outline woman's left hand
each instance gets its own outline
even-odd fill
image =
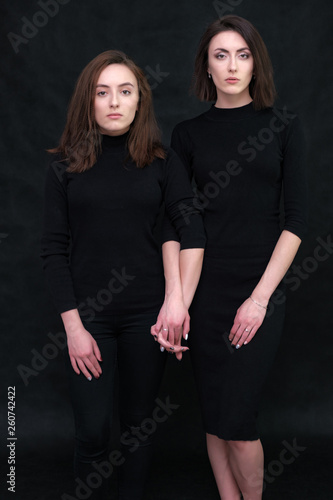
[[[249,343],[251,341],[263,322],[266,314],[266,309],[258,305],[249,298],[248,297],[238,309],[229,335],[229,339],[232,345],[238,348]]]
[[[161,348],[165,349],[169,352],[174,353],[180,361],[182,358],[182,353],[189,349],[181,345],[181,339],[187,337],[189,331],[190,317],[188,311],[183,302],[183,300],[181,296],[171,294],[164,302],[159,313],[156,324],[151,327],[151,333],[157,341],[161,344]]]

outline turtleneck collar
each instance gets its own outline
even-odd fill
[[[102,149],[111,149],[121,147],[125,147],[126,145],[129,134],[129,131],[124,134],[116,136],[107,135],[103,134],[102,137]]]
[[[214,121],[221,121],[240,120],[245,118],[252,117],[257,113],[254,109],[253,102],[246,105],[236,108],[218,108],[214,105],[210,106],[212,107],[205,113],[207,119]]]

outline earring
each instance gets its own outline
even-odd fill
[[[211,78],[211,74],[209,72],[208,74],[208,78]]]

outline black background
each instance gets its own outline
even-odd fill
[[[73,440],[73,425],[63,365],[64,349],[50,338],[50,333],[63,339],[62,326],[45,287],[39,254],[44,179],[47,160],[45,149],[57,144],[65,122],[67,104],[80,71],[98,53],[111,48],[125,51],[145,70],[153,90],[155,110],[167,144],[174,125],[207,109],[209,104],[200,103],[188,94],[194,56],[199,39],[207,24],[223,14],[234,13],[247,18],[256,26],[267,44],[273,62],[279,107],[287,106],[301,117],[307,138],[310,197],[310,217],[309,230],[295,261],[300,271],[292,271],[293,282],[288,287],[287,317],[283,340],[264,394],[259,422],[266,451],[266,499],[329,499],[331,487],[333,414],[332,401],[332,306],[333,248],[322,243],[331,241],[333,213],[332,190],[332,52],[333,9],[329,0],[227,0],[223,2],[170,0],[166,2],[141,1],[63,0],[55,15],[45,13],[38,1],[8,0],[1,2],[2,79],[1,84],[2,133],[0,250],[1,258],[1,339],[0,390],[1,400],[0,445],[2,498],[59,500],[70,483]],[[179,406],[165,423],[158,425],[155,459],[147,495],[148,499],[218,499],[206,456],[190,362],[187,356],[181,364],[170,357],[160,396]],[[7,386],[16,386],[16,495],[6,491],[7,457]],[[295,453],[295,460],[290,465],[281,465],[280,457],[287,441],[307,449]],[[8,38],[9,33],[26,37],[16,44]],[[27,20],[40,26],[25,31]],[[23,370],[32,370],[22,378]]]

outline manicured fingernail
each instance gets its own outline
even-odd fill
[[[188,334],[185,335],[185,339],[187,342],[188,338]]]
[[[174,351],[174,347],[170,347],[170,350],[173,351]]]
[[[248,342],[246,341],[245,340],[244,345],[247,345]]]
[[[90,381],[92,380],[92,377],[88,377],[87,380]]]
[[[240,345],[238,343],[236,346],[236,349],[239,349],[240,347]]]
[[[182,346],[181,351],[184,351],[186,349],[183,347]]]
[[[163,346],[161,346],[160,349],[161,352],[165,352],[163,351],[165,350]]]

